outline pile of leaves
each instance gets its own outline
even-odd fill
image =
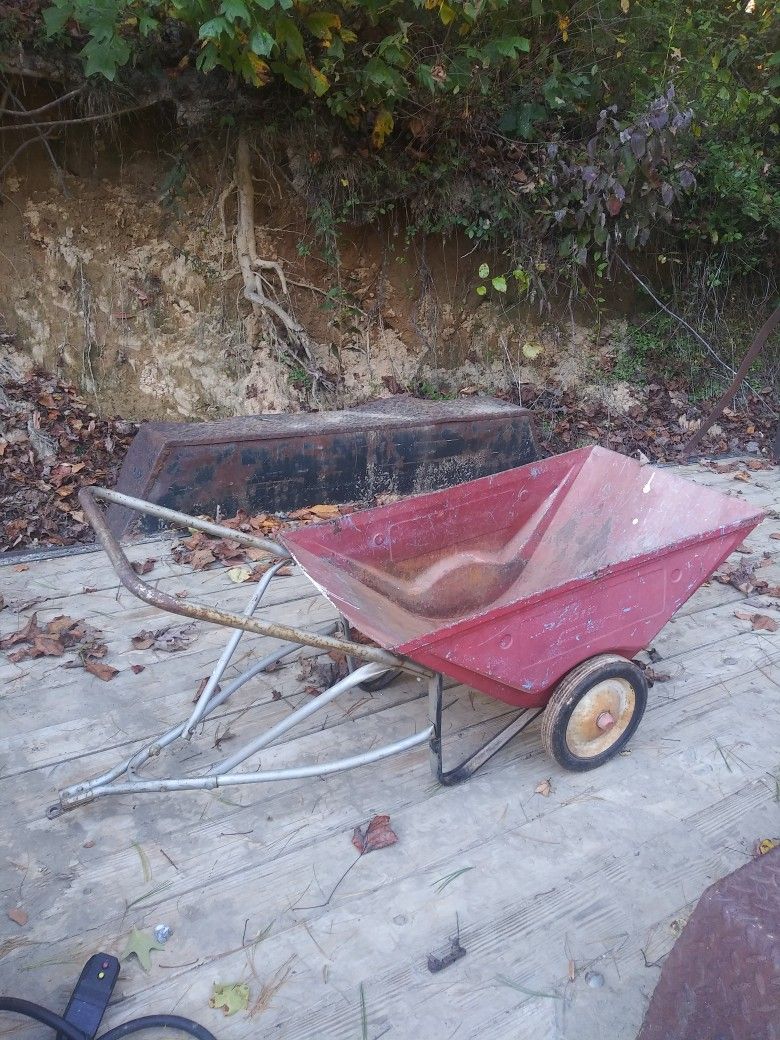
[[[209,569],[214,564],[226,566],[236,573],[230,575],[239,583],[248,580],[258,580],[267,568],[260,566],[252,568],[241,568],[242,563],[268,563],[268,554],[259,548],[248,547],[228,538],[215,539],[201,532],[197,532],[175,544],[172,553],[175,562],[199,570]],[[291,513],[278,515],[265,513],[251,516],[242,510],[230,518],[218,518],[221,525],[241,532],[271,539],[275,538],[280,532],[311,523],[329,519],[352,512],[358,507],[359,503],[341,504],[319,504],[297,510]],[[292,572],[283,567],[278,573],[284,576]]]
[[[42,657],[60,657],[71,651],[75,656],[63,666],[70,668],[83,667],[86,671],[104,681],[109,681],[117,675],[119,671],[102,660],[107,655],[107,646],[102,640],[100,631],[81,620],[77,620],[65,615],[60,615],[40,626],[36,611],[23,627],[0,640],[0,650],[5,651],[9,661],[16,663]]]
[[[77,493],[80,486],[90,484],[113,485],[118,468],[137,427],[131,422],[100,417],[79,395],[75,388],[52,377],[37,374],[28,379],[5,383],[0,389],[0,552],[45,545],[63,546],[93,540],[92,530],[79,506]]]
[[[711,408],[710,402],[693,403],[683,394],[662,383],[652,383],[646,389],[646,394],[625,412],[614,412],[604,403],[592,400],[583,401],[575,391],[550,388],[540,393],[530,386],[521,388],[522,401],[535,414],[541,447],[547,452],[558,453],[593,443],[627,455],[641,453],[651,462],[684,463],[683,447]],[[707,435],[697,453],[711,456],[754,453],[771,444],[776,421],[770,406],[779,404],[771,389],[764,396],[750,394],[738,410],[727,409]],[[749,470],[767,468],[772,464],[758,458],[740,468],[746,475],[737,479],[750,480]]]

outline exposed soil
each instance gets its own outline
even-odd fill
[[[344,407],[397,393],[450,397],[481,392],[520,402],[535,411],[542,448],[556,452],[595,441],[630,454],[641,451],[653,461],[673,460],[707,408],[689,399],[686,381],[647,365],[635,381],[618,380],[629,341],[628,318],[637,323],[641,302],[626,286],[610,285],[609,314],[535,309],[500,298],[482,300],[475,292],[480,261],[501,264],[501,258],[481,256],[469,240],[406,241],[403,229],[391,223],[346,234],[340,239],[338,262],[325,257],[312,206],[258,150],[252,151],[257,256],[279,265],[289,289],[285,294],[277,270],[263,269],[264,286],[309,334],[311,358],[291,356],[272,321],[259,319],[246,299],[234,241],[238,208],[233,179],[234,151],[215,141],[187,140],[146,116],[144,123],[126,119],[113,128],[71,129],[59,142],[52,138],[58,169],[33,147],[6,171],[0,190],[0,391],[0,551],[91,540],[75,496],[77,483],[112,483],[137,420],[203,420],[273,411]],[[779,404],[777,387],[759,388],[716,426],[702,446],[704,453],[766,453]]]

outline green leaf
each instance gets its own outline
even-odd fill
[[[373,84],[393,90],[397,87],[400,77],[386,62],[379,58],[373,57],[366,64],[364,71],[365,77]]]
[[[332,35],[333,30],[339,29],[341,25],[341,19],[337,14],[330,12],[315,12],[306,16],[305,23],[308,30],[315,36],[320,39],[329,41]]]
[[[485,296],[487,292],[487,288],[484,284],[480,284],[475,289],[476,293],[480,296]]]
[[[220,7],[220,11],[231,24],[241,19],[248,23],[252,20],[249,12],[243,0],[222,0]]]
[[[80,53],[85,60],[85,73],[88,77],[92,75],[100,74],[110,81],[114,80],[118,68],[126,63],[130,55],[130,46],[125,40],[117,36],[101,40],[91,39],[85,46]]]
[[[485,279],[489,276],[490,270],[488,263],[482,263],[478,270],[478,275],[481,279]]]
[[[531,0],[531,13],[533,17],[541,17],[543,14],[543,7],[542,0]]]
[[[138,26],[140,37],[146,37],[159,26],[158,20],[146,14],[140,13],[138,19]]]
[[[214,39],[220,36],[224,32],[228,30],[229,26],[228,22],[224,17],[220,16],[212,19],[202,24],[199,31],[199,38],[204,39]]]
[[[251,34],[249,43],[251,51],[255,54],[264,57],[270,55],[276,43],[275,39],[264,29],[257,27]]]
[[[526,342],[522,348],[523,355],[530,360],[536,359],[542,352],[542,346],[534,343]]]
[[[247,1009],[249,1000],[249,986],[245,983],[235,983],[221,984],[214,982],[209,1003],[210,1007],[222,1010],[226,1016],[230,1016],[240,1011]]]
[[[491,282],[495,290],[501,293],[507,293],[507,284],[506,279],[502,274],[493,278]]]
[[[444,25],[450,25],[457,15],[455,11],[445,0],[440,4],[439,11],[439,15],[441,20]]]
[[[43,10],[43,18],[46,30],[46,35],[51,36],[62,30],[70,18],[72,13],[69,7],[54,6]]]
[[[126,961],[130,956],[135,955],[142,969],[147,973],[151,967],[151,951],[158,951],[163,950],[164,946],[156,942],[152,934],[148,932],[143,932],[134,928],[131,932],[122,957]]]
[[[285,15],[278,18],[276,22],[276,37],[280,46],[285,48],[288,58],[292,60],[303,60],[305,55],[303,39],[299,30],[295,23],[290,17]]]
[[[330,86],[330,82],[320,70],[313,65],[309,65],[309,70],[313,92],[318,97],[323,96],[328,90]]]
[[[436,88],[436,81],[432,75],[432,67],[424,64],[419,64],[416,70],[416,76],[421,85],[434,92]]]
[[[519,53],[530,53],[530,39],[519,36],[501,37],[489,41],[482,50],[483,58],[489,61],[498,61],[502,58],[515,59]]]

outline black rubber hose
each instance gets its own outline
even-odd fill
[[[152,1015],[135,1019],[115,1027],[102,1035],[98,1040],[116,1040],[151,1028],[162,1028],[189,1035],[199,1040],[217,1040],[213,1034],[194,1021],[176,1015]],[[85,1034],[60,1016],[40,1005],[22,999],[0,996],[0,1011],[12,1012],[39,1022],[51,1028],[67,1040],[86,1040]]]
[[[174,1015],[152,1015],[135,1019],[114,1028],[103,1034],[98,1040],[119,1040],[123,1037],[152,1028],[162,1028],[187,1034],[199,1040],[216,1040],[215,1036],[209,1031],[194,1021]]]
[[[50,1010],[32,1002],[17,998],[0,996],[0,1011],[12,1012],[39,1022],[58,1032],[68,1040],[85,1040],[85,1034],[81,1031]]]

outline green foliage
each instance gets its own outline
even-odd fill
[[[43,0],[46,41],[34,46],[78,53],[86,75],[110,80],[174,65],[173,78],[193,72],[222,78],[235,101],[214,112],[214,123],[242,117],[252,108],[265,125],[274,120],[282,136],[299,131],[303,155],[321,154],[304,169],[314,224],[332,260],[341,223],[374,220],[401,210],[410,233],[461,233],[477,245],[501,249],[507,260],[498,284],[482,281],[484,292],[537,294],[563,272],[577,284],[585,268],[606,279],[615,250],[728,250],[732,265],[745,272],[768,268],[780,225],[778,165],[780,54],[777,50],[775,3],[764,0],[702,0],[684,7],[676,0],[577,0],[565,4],[560,0]],[[185,42],[173,60],[165,50],[172,36]],[[516,267],[524,272],[523,282],[510,276]],[[331,158],[335,143],[345,158]]]

